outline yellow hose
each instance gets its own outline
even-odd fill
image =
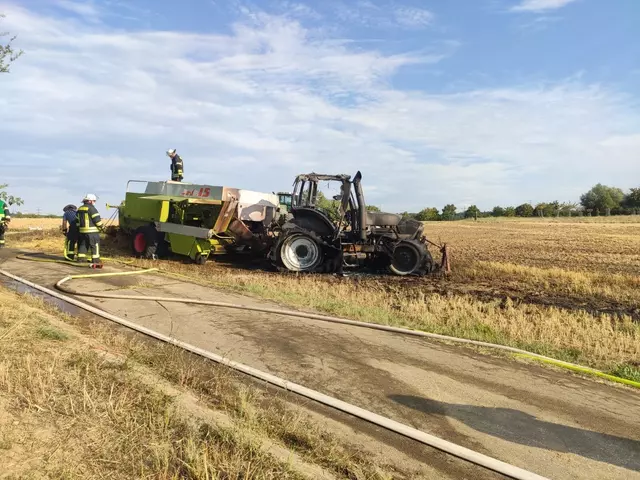
[[[322,315],[286,310],[257,307],[214,301],[167,297],[90,293],[79,292],[62,285],[70,280],[116,276],[123,276],[143,274],[160,270],[156,267],[142,270],[75,275],[67,276],[56,283],[56,288],[68,294],[98,298],[119,299],[145,301],[158,301],[205,305],[223,308],[229,308],[291,316],[302,318],[345,324],[366,328],[424,337],[491,348],[510,352],[517,357],[531,359],[580,373],[599,377],[614,382],[640,389],[640,382],[611,375],[596,369],[559,360],[513,347],[485,342],[448,336],[404,328],[345,319]],[[48,259],[39,259],[23,255],[23,260],[46,261],[60,263],[72,263],[67,261]]]

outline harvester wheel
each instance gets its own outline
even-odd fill
[[[134,231],[132,238],[132,248],[135,256],[148,259],[155,259],[158,246],[158,235],[156,229],[151,226],[141,226]]]
[[[203,256],[202,254],[198,253],[195,257],[195,263],[199,265],[203,265],[207,262],[208,256]]]
[[[302,233],[297,233],[289,235],[285,235],[281,241],[277,249],[277,255],[278,263],[287,270],[294,272],[309,272],[313,271],[319,266],[323,259],[323,254],[321,246],[309,235]]]
[[[413,273],[418,273],[425,262],[428,251],[424,245],[415,241],[401,241],[396,246],[393,252],[389,268],[390,271],[396,275],[403,276],[409,275]]]

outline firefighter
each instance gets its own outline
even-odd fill
[[[91,258],[90,262],[97,266],[101,266],[99,243],[100,243],[100,231],[102,227],[102,222],[100,215],[95,206],[97,198],[94,194],[87,194],[83,200],[83,205],[77,209],[76,222],[79,232],[77,261],[81,262],[87,259],[87,253],[91,251]]]
[[[181,182],[183,178],[184,164],[182,158],[176,153],[176,149],[171,149],[166,152],[171,159],[171,163],[170,167],[171,171],[171,180]]]
[[[8,228],[8,225],[11,220],[10,213],[7,205],[4,201],[0,199],[0,248],[5,248],[5,233]]]
[[[64,252],[65,257],[70,260],[75,260],[76,249],[79,233],[76,221],[77,213],[77,206],[70,204],[63,208],[63,216],[61,229],[66,236]]]

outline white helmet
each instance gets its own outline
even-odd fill
[[[90,194],[90,193],[86,195],[85,196],[83,200],[84,201],[97,201],[97,197],[93,194]]]
[[[166,152],[167,156],[169,156],[170,157],[176,153],[176,149],[170,149]]]

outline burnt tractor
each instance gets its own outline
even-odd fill
[[[443,259],[442,265],[436,265],[427,247],[428,240],[423,236],[424,224],[416,220],[403,218],[396,214],[367,211],[361,180],[362,176],[359,170],[353,179],[348,175],[327,175],[312,173],[297,176],[294,183],[290,209],[278,235],[278,240],[269,252],[269,258],[279,270],[294,272],[342,272],[343,268],[360,267],[386,271],[396,275],[422,275],[435,272],[448,263],[446,257],[446,246],[442,247]],[[320,196],[318,189],[319,182],[339,182],[340,193],[333,198],[337,211],[331,212],[318,206]]]

